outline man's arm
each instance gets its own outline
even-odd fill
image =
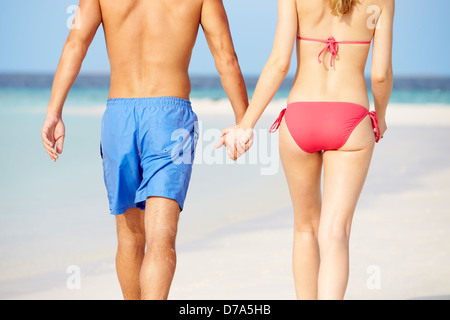
[[[230,31],[227,17],[222,0],[204,0],[201,18],[201,24],[203,29],[210,49],[215,61],[216,67],[219,73],[222,85],[232,105],[235,115],[237,125],[242,120],[248,105],[248,97],[245,84],[234,48]]]
[[[79,73],[83,61],[89,47],[102,20],[101,10],[98,0],[80,0],[79,7],[75,17],[74,24],[64,45],[63,52],[54,77],[51,96],[47,111],[47,115],[42,130],[42,138],[44,146],[51,159],[55,162],[62,150],[65,133],[64,125],[61,118],[63,106],[69,92]],[[57,144],[56,151],[54,145]]]
[[[61,117],[62,108],[69,92],[80,71],[82,63],[86,55],[88,49],[102,20],[100,6],[98,0],[80,0],[78,11],[75,16],[74,24],[64,45],[62,55],[55,74],[50,102],[47,110]],[[75,21],[77,18],[80,21]]]

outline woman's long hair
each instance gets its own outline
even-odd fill
[[[358,0],[330,0],[330,6],[333,14],[338,16],[342,16],[349,12],[352,8],[354,4],[355,4],[360,1]]]

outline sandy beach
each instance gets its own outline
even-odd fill
[[[291,265],[292,243],[292,208],[284,175],[278,156],[277,139],[267,135],[267,130],[287,101],[281,100],[272,102],[256,128],[261,134],[256,142],[253,155],[236,164],[227,161],[223,151],[214,155],[211,144],[216,133],[233,122],[231,108],[226,101],[197,100],[192,102],[202,124],[201,138],[188,197],[180,219],[177,245],[178,263],[169,299],[295,299]],[[388,131],[381,143],[377,145],[369,175],[355,214],[350,244],[350,276],[346,299],[450,299],[450,107],[435,105],[392,105],[388,110]],[[91,242],[108,248],[91,259],[81,258],[83,246],[75,250],[71,259],[61,260],[50,252],[46,259],[58,266],[53,270],[12,276],[0,282],[0,298],[5,299],[122,299],[114,267],[115,237],[114,218],[108,216],[102,186],[103,181],[97,181],[87,192],[91,197],[86,200],[92,211],[96,213],[82,229],[67,229],[64,239],[72,239],[71,244]],[[73,136],[87,123],[78,119],[88,117],[92,123],[99,121],[103,108],[97,107],[86,110],[68,107],[65,112]],[[79,267],[81,276],[78,287],[71,286],[71,274],[68,268],[72,264]],[[75,189],[69,188],[66,201],[77,201],[76,197],[84,197]],[[58,242],[57,236],[50,231],[43,236]],[[69,164],[61,165],[59,173],[65,172],[69,169]],[[92,170],[101,170],[99,163],[95,163]],[[101,180],[101,171],[93,178]],[[69,202],[66,216],[71,216]]]

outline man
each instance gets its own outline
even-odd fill
[[[225,91],[230,100],[238,124],[246,111],[248,99],[244,82],[233,46],[226,14],[221,0],[141,0],[127,1],[105,0],[80,0],[78,12],[64,48],[55,76],[46,118],[42,130],[43,144],[51,159],[56,161],[63,150],[65,130],[61,117],[65,99],[79,72],[83,60],[99,26],[103,24],[111,71],[109,99],[102,123],[101,150],[103,160],[104,174],[111,212],[116,218],[118,241],[116,265],[119,282],[125,299],[167,299],[176,266],[175,240],[179,215],[182,209],[191,173],[195,143],[193,139],[196,128],[196,117],[190,106],[189,97],[191,88],[188,69],[199,26],[202,26]]]

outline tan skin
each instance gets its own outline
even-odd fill
[[[323,64],[319,64],[317,57],[325,44],[296,40],[297,35],[308,38],[325,39],[333,35],[337,41],[369,41],[373,38],[373,51],[371,76],[374,99],[382,136],[386,131],[386,109],[392,89],[392,65],[391,61],[394,0],[362,0],[349,13],[342,17],[332,16],[328,0],[278,0],[278,24],[272,53],[260,77],[249,107],[240,125],[225,129],[217,147],[225,144],[230,158],[236,159],[251,147],[253,140],[253,128],[276,92],[289,69],[291,57],[295,44],[297,48],[297,73],[287,102],[312,101],[337,101],[357,103],[369,109],[369,103],[364,75],[364,70],[370,47],[366,45],[341,45],[334,67],[330,67],[330,53],[322,57]],[[370,118],[366,117],[354,130],[342,149],[309,154],[301,150],[291,136],[283,119],[279,134],[279,150],[294,209],[293,272],[297,299],[343,299],[348,281],[349,265],[349,240],[352,218],[369,169],[375,142]],[[366,10],[374,4],[379,10],[378,28],[374,28],[373,15]],[[323,194],[321,194],[321,175],[323,167]]]
[[[189,99],[191,88],[188,72],[191,55],[199,28],[203,29],[224,89],[230,100],[236,119],[239,124],[248,106],[247,92],[232,42],[227,17],[221,0],[141,0],[127,1],[105,0],[80,0],[78,15],[80,28],[70,30],[55,76],[46,118],[42,130],[43,144],[52,161],[56,161],[63,150],[65,131],[62,115],[63,106],[69,91],[79,72],[83,60],[99,26],[103,25],[111,70],[111,81],[109,98],[130,98],[171,96]],[[132,209],[116,217],[118,238],[118,250],[116,260],[117,272],[124,299],[167,299],[176,264],[175,241],[180,208],[174,200],[156,197],[147,198],[146,210]]]

